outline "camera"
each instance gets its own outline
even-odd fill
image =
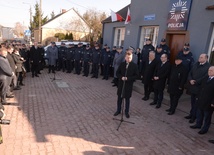
[[[10,123],[10,120],[5,119],[1,119],[0,122],[0,124],[7,125],[11,124]]]

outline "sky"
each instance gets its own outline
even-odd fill
[[[107,13],[110,17],[110,10],[112,10],[116,12],[131,3],[131,0],[42,0],[42,7],[43,17],[46,16],[50,17],[51,12],[54,11],[55,15],[59,14],[62,9],[64,9],[68,10],[72,8],[78,10],[82,15],[86,10],[91,9],[96,9],[99,11],[103,11]],[[29,11],[31,6],[34,16],[34,13],[36,1],[39,3],[41,1],[39,0],[0,0],[0,25],[4,26],[5,27],[14,27],[15,23],[18,22],[25,26],[29,26],[30,17],[30,13]]]

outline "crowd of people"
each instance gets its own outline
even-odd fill
[[[106,43],[102,49],[96,41],[92,48],[89,44],[85,46],[80,42],[77,47],[73,44],[65,45],[63,41],[59,49],[53,41],[46,51],[36,42],[35,42],[33,46],[28,48],[24,45],[19,44],[11,45],[1,44],[0,53],[0,85],[1,97],[0,110],[4,112],[4,105],[10,104],[5,99],[15,97],[12,93],[13,90],[20,90],[22,85],[24,86],[23,80],[26,72],[32,72],[32,78],[39,77],[40,71],[43,67],[44,63],[44,56],[46,52],[46,58],[48,62],[48,73],[56,73],[56,71],[62,71],[68,73],[81,74],[87,77],[91,74],[91,78],[97,78],[100,74],[103,80],[107,80],[111,77],[113,77],[113,86],[118,87],[118,93],[117,110],[114,114],[115,117],[121,113],[121,109],[122,99],[125,99],[126,103],[125,110],[125,116],[129,119],[129,110],[133,84],[134,80],[141,80],[144,85],[144,95],[142,100],[146,101],[150,99],[150,94],[154,92],[154,97],[150,105],[154,105],[157,109],[161,108],[164,94],[164,89],[166,89],[170,97],[170,108],[166,110],[169,115],[173,115],[175,112],[180,99],[185,89],[191,97],[191,105],[190,114],[185,117],[191,123],[196,122],[195,125],[191,125],[190,128],[195,129],[200,129],[199,134],[203,134],[207,133],[211,124],[211,120],[214,107],[214,97],[211,92],[214,92],[214,66],[210,66],[208,62],[208,55],[204,53],[200,55],[197,62],[195,62],[191,51],[189,43],[185,43],[182,51],[179,51],[175,59],[174,64],[170,64],[170,49],[166,44],[166,40],[162,39],[160,44],[155,48],[151,43],[151,39],[146,39],[146,42],[142,49],[138,48],[136,50],[130,46],[125,52],[122,46],[110,48]],[[124,89],[123,87],[123,82],[127,83]]]

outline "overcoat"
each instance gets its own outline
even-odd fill
[[[51,46],[47,48],[47,52],[48,64],[52,66],[55,66],[56,64],[56,62],[58,58],[58,49],[55,45],[54,47]]]
[[[114,72],[114,77],[117,78],[118,78],[116,74],[118,68],[120,64],[124,61],[125,61],[125,56],[123,52],[119,53],[117,52],[115,55],[113,62]]]
[[[137,64],[133,63],[135,62],[131,62],[128,64],[128,68],[126,62],[122,62],[118,68],[117,72],[116,73],[117,76],[119,80],[118,88],[117,93],[118,96],[120,96],[123,98],[130,98],[132,95],[132,90],[134,81],[138,78],[138,69]],[[122,79],[122,77],[127,77],[127,81],[126,79],[125,83]],[[121,96],[123,87],[123,85],[125,86],[124,89],[124,94]]]

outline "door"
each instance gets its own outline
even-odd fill
[[[175,57],[177,56],[178,52],[183,50],[183,48],[185,41],[185,34],[169,34],[168,37],[169,42],[170,54],[170,63],[173,64],[174,64]]]

